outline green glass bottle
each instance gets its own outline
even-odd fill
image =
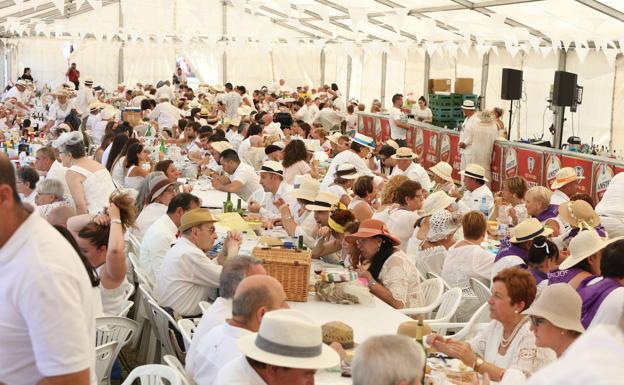
[[[305,247],[303,241],[303,237],[304,236],[300,235],[298,237],[298,247],[297,245],[298,250],[305,250]]]
[[[238,214],[242,216],[243,214],[242,203],[240,198],[238,198],[237,202],[237,206],[236,211]]]
[[[146,137],[150,137],[152,136],[151,125],[152,124],[148,124],[148,128],[146,133],[145,135]]]
[[[160,152],[163,154],[167,153],[166,152],[165,142],[164,139],[161,139],[160,144]]]
[[[231,194],[229,191],[227,194],[227,199],[225,203],[224,204],[224,213],[228,213],[233,212],[233,204],[231,200]]]

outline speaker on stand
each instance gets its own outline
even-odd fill
[[[577,74],[564,71],[555,71],[552,96],[552,105],[555,106],[554,143],[555,148],[561,149],[562,145],[563,126],[565,121],[565,107],[570,107],[572,112],[576,111],[577,104],[580,104],[582,97],[582,88],[577,86]]]
[[[513,100],[521,100],[522,93],[523,71],[509,68],[503,68],[502,75],[501,100],[510,100],[509,120],[509,124],[507,136],[508,141],[510,139],[511,131],[513,108]]]

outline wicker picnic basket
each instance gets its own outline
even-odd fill
[[[281,248],[265,248],[255,247],[252,252],[252,255],[263,260],[265,269],[269,275],[281,282],[289,301],[307,302],[311,257],[310,251],[304,251]]]

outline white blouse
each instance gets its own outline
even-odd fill
[[[472,350],[485,361],[504,369],[515,369],[524,373],[527,377],[542,367],[556,359],[556,355],[554,351],[548,348],[537,348],[534,335],[530,330],[530,321],[526,320],[508,347],[505,355],[500,355],[498,351],[503,335],[503,325],[498,321],[492,320],[486,328],[469,341]]]
[[[438,275],[440,275],[446,258],[448,254],[448,250],[442,246],[437,246],[433,247],[423,250],[422,247],[423,240],[418,246],[417,252],[414,258],[415,258],[416,265],[421,266],[423,274],[426,272],[432,272]]]
[[[470,284],[470,278],[483,278],[489,281],[491,277],[495,255],[478,245],[474,245],[468,244],[468,245],[457,247],[453,246],[448,250],[441,272],[441,276],[451,287],[459,287],[463,290],[464,294],[473,295]]]
[[[394,299],[403,303],[408,308],[418,307],[424,305],[424,297],[420,287],[419,275],[414,264],[411,262],[403,251],[398,250],[393,253],[386,261],[382,267],[379,276],[379,280],[391,293]]]
[[[404,253],[407,249],[408,242],[414,231],[414,226],[419,217],[416,212],[400,208],[395,209],[390,209],[388,212],[388,217],[386,223],[389,232],[400,240],[402,242],[399,246]]]

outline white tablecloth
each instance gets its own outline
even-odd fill
[[[201,199],[202,205],[204,207],[222,209],[223,207],[223,202],[225,202],[227,198],[227,192],[211,189],[200,189],[199,185],[194,184],[192,193]],[[231,198],[234,208],[236,208],[238,199],[241,199],[235,193],[231,193]],[[241,200],[241,207],[246,209],[247,205],[244,200]]]

